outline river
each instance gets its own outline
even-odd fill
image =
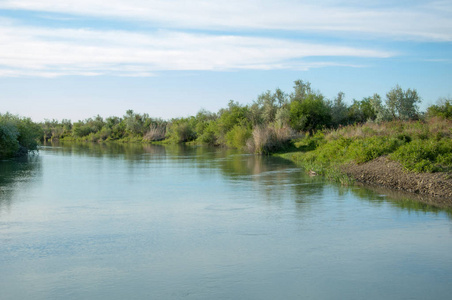
[[[248,155],[233,150],[183,146],[95,144],[69,144],[42,147],[39,153],[26,159],[0,162],[0,299],[111,299],[448,299],[452,293],[452,213],[405,199],[395,199],[388,193],[377,192],[361,187],[342,187],[318,177],[310,177],[291,163],[277,158]]]

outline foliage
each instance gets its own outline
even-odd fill
[[[401,162],[404,167],[408,170],[418,172],[433,172],[451,170],[452,162],[452,144],[450,139],[442,139],[440,140],[430,139],[428,140],[415,140],[401,147],[391,155],[391,158],[395,159]]]
[[[19,144],[18,140],[19,132],[16,126],[10,122],[6,121],[7,120],[0,119],[0,158],[5,158],[12,157],[19,149]]]
[[[231,130],[227,132],[226,137],[226,145],[230,147],[233,147],[239,149],[244,149],[247,144],[248,139],[252,136],[252,134],[251,129],[246,126],[236,124]]]
[[[344,102],[344,98],[345,94],[343,92],[339,92],[336,98],[334,99],[333,104],[331,107],[331,123],[333,127],[337,127],[342,124],[344,124],[347,122],[348,114],[348,109],[345,103]]]
[[[192,141],[196,139],[195,124],[195,120],[194,116],[189,118],[173,119],[168,129],[167,136],[170,141],[177,143]]]
[[[364,139],[357,139],[352,142],[349,147],[348,153],[349,157],[357,163],[362,163],[367,162],[376,158],[383,155],[386,155],[393,152],[405,143],[405,140],[392,137],[382,136],[374,136]]]
[[[291,127],[297,131],[308,131],[312,133],[317,130],[330,126],[332,117],[331,119],[330,107],[325,100],[323,95],[319,94],[310,93],[302,100],[295,100],[291,102],[290,107],[290,123]]]
[[[386,104],[390,113],[394,119],[407,120],[417,119],[419,115],[418,106],[417,104],[421,101],[415,89],[412,90],[410,89],[403,91],[401,87],[397,85],[386,94]]]
[[[43,134],[42,128],[36,123],[32,122],[30,118],[24,118],[7,113],[5,114],[0,114],[0,158],[9,158],[15,156],[24,155],[31,151],[37,150],[38,145],[37,141]]]
[[[381,111],[381,106],[375,106],[374,103],[377,103],[378,95],[374,95],[373,97],[364,97],[361,101],[353,100],[353,104],[348,108],[347,113],[347,118],[346,122],[349,124],[360,123],[364,123],[368,121],[374,121],[377,117],[377,110]],[[344,125],[344,120],[338,124],[340,125]]]
[[[443,99],[439,99],[438,104],[430,106],[427,111],[427,116],[430,118],[439,117],[447,119],[452,119],[452,98],[441,98]]]
[[[392,159],[398,161],[409,171],[421,172],[452,171],[452,120],[432,118],[428,122],[414,121],[409,122],[403,121],[395,121],[380,123],[368,123],[357,125],[351,125],[328,131],[318,132],[314,135],[307,136],[295,143],[298,151],[284,156],[297,162],[307,169],[312,170],[319,174],[337,179],[344,180],[338,173],[342,166],[352,162],[357,163],[364,163],[387,154]]]
[[[121,117],[112,116],[105,119],[98,116],[73,123],[69,120],[48,120],[40,124],[42,141],[57,140],[69,140],[97,142],[111,141],[134,142],[159,142],[164,140],[175,143],[194,142],[215,145],[220,145],[247,150],[254,153],[266,154],[287,149],[294,144],[305,154],[306,160],[320,162],[326,166],[332,161],[343,163],[347,161],[364,162],[379,156],[392,153],[416,140],[428,141],[434,138],[438,141],[450,138],[452,131],[450,121],[452,113],[452,99],[442,99],[439,103],[428,108],[427,115],[428,124],[421,121],[418,105],[421,100],[415,89],[404,90],[398,85],[387,93],[385,101],[377,94],[347,104],[344,93],[340,92],[331,100],[312,88],[308,81],[296,80],[291,93],[286,93],[279,89],[272,91],[268,90],[261,94],[249,105],[243,105],[231,100],[225,108],[220,109],[216,114],[202,109],[194,116],[173,119],[168,121],[152,118],[147,114],[139,114],[130,109]],[[20,126],[10,120],[3,117],[0,123],[1,145],[1,152],[3,156],[19,151],[20,147],[35,148],[33,134],[36,130],[30,121],[21,120]],[[394,159],[402,159],[402,155],[393,155]],[[294,140],[298,136],[305,136],[302,140]],[[422,170],[430,170],[427,166]]]

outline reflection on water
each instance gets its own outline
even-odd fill
[[[310,177],[288,161],[276,158],[243,154],[235,150],[179,145],[85,144],[62,144],[43,147],[39,155],[27,161],[0,161],[0,283],[1,299],[302,299],[402,299],[447,298],[452,291],[452,239],[450,211],[421,204],[388,192],[356,187],[341,187],[317,177]]]
[[[26,189],[30,181],[30,179],[37,176],[41,170],[40,167],[40,158],[36,155],[30,155],[29,157],[0,161],[0,217],[3,210],[7,210],[11,207],[14,196],[14,192],[18,190]]]
[[[452,220],[452,207],[448,206],[443,207],[428,196],[411,194],[406,192],[388,189],[381,187],[375,187],[363,186],[361,187],[350,188],[354,195],[372,202],[373,203],[378,206],[388,203],[393,207],[410,212],[437,213],[446,213]]]
[[[50,151],[65,155],[83,155],[93,157],[103,157],[122,158],[130,164],[139,163],[148,160],[158,161],[163,159],[185,161],[197,169],[212,169],[219,170],[221,174],[232,180],[255,180],[263,185],[266,192],[271,193],[275,185],[287,185],[296,193],[300,195],[306,195],[319,193],[325,184],[323,178],[307,176],[298,170],[294,164],[287,160],[275,157],[269,157],[243,154],[237,150],[233,149],[198,146],[174,145],[131,144],[111,143],[107,144],[99,143],[70,143],[52,144],[46,151]],[[370,186],[356,188],[337,186],[339,194],[351,192],[357,197],[374,202],[387,202],[398,208],[416,211],[431,212],[445,212],[450,216],[452,212],[452,208],[441,208],[429,203],[429,196],[422,196]],[[298,184],[300,175],[306,183],[305,185]],[[300,203],[304,199],[298,199]],[[292,175],[297,172],[297,176]]]

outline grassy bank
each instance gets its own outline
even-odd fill
[[[293,161],[312,173],[322,175],[345,184],[352,180],[346,176],[342,170],[347,164],[362,164],[386,155],[390,160],[400,162],[406,171],[419,173],[426,172],[443,172],[448,173],[452,172],[452,120],[441,118],[432,118],[427,121],[395,121],[379,123],[368,123],[361,125],[352,125],[339,128],[335,130],[322,131],[294,142],[295,150],[291,152],[277,155]]]

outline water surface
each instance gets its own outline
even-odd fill
[[[289,162],[280,159],[242,154],[236,151],[203,147],[81,144],[43,147],[38,155],[21,161],[0,161],[0,299],[371,299],[449,299],[452,292],[452,213],[406,200],[402,201],[360,187],[346,188],[308,176]]]

